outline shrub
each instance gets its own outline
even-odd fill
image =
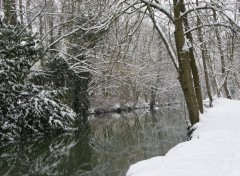
[[[31,65],[42,56],[42,48],[36,48],[37,38],[26,32],[23,32],[20,37],[18,34],[21,30],[21,26],[7,26],[1,23],[0,28],[0,140],[13,140],[24,135],[31,135],[51,133],[54,130],[66,130],[73,129],[76,115],[68,106],[62,104],[56,97],[59,91],[50,90],[46,90],[41,86],[37,86],[26,79],[30,72]]]

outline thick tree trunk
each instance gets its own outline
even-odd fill
[[[189,50],[184,47],[186,40],[185,42],[183,23],[183,19],[181,16],[181,10],[184,9],[184,4],[183,0],[173,0],[174,4],[174,13],[175,23],[174,21],[175,29],[175,39],[177,51],[178,60],[179,64],[179,79],[185,98],[188,110],[191,123],[193,125],[199,121],[199,111],[198,104],[193,84],[192,74],[192,70],[191,68]]]
[[[198,122],[199,120],[199,116],[198,105],[196,97],[193,86],[193,82],[191,72],[191,68],[190,63],[189,56],[186,52],[186,54],[181,54],[180,59],[183,60],[179,62],[180,73],[179,74],[179,79],[184,95],[189,113],[190,119],[192,125]]]
[[[202,92],[200,82],[198,70],[194,56],[193,52],[193,48],[190,48],[190,54],[189,52],[190,58],[190,63],[192,71],[193,78],[195,91],[196,92],[196,96],[198,103],[198,107],[200,112],[203,113],[203,105]]]
[[[200,82],[198,70],[195,59],[194,55],[193,44],[193,38],[191,32],[188,32],[186,35],[186,36],[190,43],[189,49],[189,53],[190,61],[192,72],[193,77],[194,85],[196,96],[198,103],[198,107],[200,112],[203,113],[203,105],[202,94]],[[185,32],[186,31],[190,30],[188,20],[186,15],[183,19],[184,24],[185,28]],[[180,11],[184,12],[185,11],[185,7],[186,6],[182,5],[182,10]]]

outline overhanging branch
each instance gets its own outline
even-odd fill
[[[192,32],[198,29],[205,27],[215,27],[219,26],[231,29],[232,30],[234,30],[232,26],[221,23],[215,23],[213,24],[204,24],[200,26],[198,26],[194,28],[192,28],[188,30],[184,33],[184,35],[188,35],[187,34]]]
[[[174,18],[172,17],[171,13],[166,10],[166,9],[161,6],[162,5],[156,2],[158,1],[152,2],[151,0],[151,2],[148,0],[141,0],[141,2],[142,2],[148,6],[158,10],[164,14],[173,22],[174,22]]]

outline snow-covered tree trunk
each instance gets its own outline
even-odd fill
[[[186,35],[186,37],[189,42],[188,46],[186,47],[189,47],[189,53],[190,61],[192,72],[193,79],[195,92],[196,93],[196,97],[198,102],[198,107],[200,112],[203,113],[203,104],[202,93],[200,81],[199,76],[198,69],[195,58],[194,54],[193,45],[193,37],[191,32],[187,32]],[[183,18],[184,28],[185,26],[185,31],[188,31],[190,28],[187,16],[184,16]],[[186,11],[185,6],[183,3],[182,8],[182,12],[184,12]]]
[[[211,89],[209,81],[209,74],[207,64],[207,51],[206,42],[205,44],[204,38],[202,33],[202,29],[200,27],[202,24],[200,19],[199,14],[196,15],[198,15],[197,19],[198,31],[198,37],[200,44],[201,54],[203,66],[204,74],[206,89],[209,99],[209,106],[212,107],[213,98],[212,96]],[[196,4],[197,6],[199,5],[198,0],[196,0]]]
[[[179,79],[185,98],[189,114],[190,120],[192,125],[198,122],[199,120],[199,113],[198,104],[195,91],[194,90],[191,65],[190,60],[189,50],[186,45],[187,45],[187,42],[184,35],[184,23],[183,18],[180,13],[183,13],[182,9],[186,9],[184,7],[184,1],[182,0],[173,0],[174,6],[174,19],[175,31],[174,33],[178,59],[179,67]]]
[[[228,99],[232,99],[232,97],[228,87],[228,83],[227,80],[228,76],[226,72],[226,63],[223,50],[222,49],[222,45],[220,33],[218,27],[216,27],[215,30],[217,41],[217,46],[220,53],[221,65],[221,69],[223,81],[222,86],[224,90],[225,94]],[[213,10],[213,17],[216,22],[217,20],[217,14],[215,10]],[[222,90],[221,89],[221,87],[220,87],[218,91]]]

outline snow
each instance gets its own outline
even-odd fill
[[[192,46],[191,42],[187,39],[185,39],[185,42],[182,49],[184,53],[185,52],[188,52],[189,50]]]
[[[219,99],[214,102],[214,107],[206,109],[204,114],[200,118],[200,122],[194,126],[196,129],[192,135],[192,140],[179,144],[173,148],[164,156],[158,156],[147,160],[141,161],[135,164],[131,165],[126,175],[129,176],[185,176],[211,176],[215,175],[220,176],[240,176],[240,109],[240,101],[223,99]]]
[[[28,43],[25,41],[21,41],[20,45],[23,46],[24,46]]]

